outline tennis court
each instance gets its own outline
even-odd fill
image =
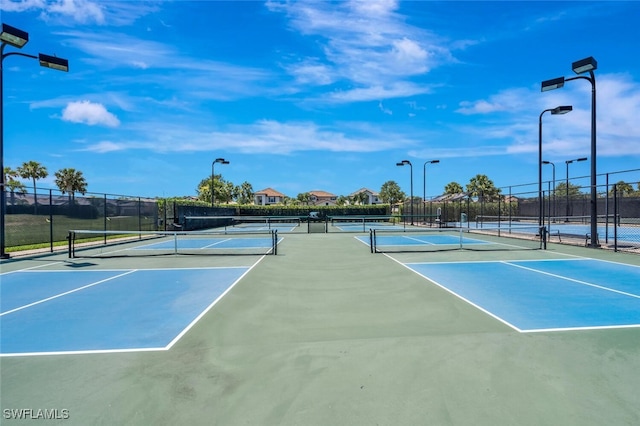
[[[126,250],[124,255],[93,255],[96,248],[77,247],[77,258],[62,254],[16,258],[2,262],[1,350],[2,410],[32,409],[65,410],[69,417],[59,424],[277,424],[281,425],[372,424],[580,425],[635,424],[640,418],[640,398],[636,389],[640,376],[640,257],[632,255],[550,243],[545,251],[536,240],[465,233],[462,248],[459,231],[450,242],[392,242],[398,247],[388,250],[380,239],[373,254],[368,233],[289,233],[278,237],[277,255],[256,252],[233,256],[208,250],[188,254],[171,253],[171,243],[157,256],[151,249],[141,256],[138,247],[163,242],[156,237],[109,245],[109,250]],[[23,424],[11,412],[2,424]],[[431,235],[410,231],[402,239]],[[398,237],[395,229],[377,237]]]
[[[167,350],[248,271],[250,267],[212,268],[100,270],[20,270],[3,275],[2,284],[2,332],[0,340],[3,355],[24,355],[149,350]]]

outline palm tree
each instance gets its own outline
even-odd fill
[[[252,202],[254,195],[253,187],[249,182],[245,181],[238,187],[236,187],[235,191],[237,195],[239,204],[249,204]]]
[[[300,203],[308,206],[311,200],[311,194],[308,192],[304,192],[306,193],[300,193],[297,195],[297,199]]]
[[[13,205],[15,204],[15,192],[22,193],[26,192],[26,187],[22,183],[15,179],[19,174],[17,170],[14,170],[9,167],[4,167],[4,181],[6,186],[9,190],[11,195],[11,199],[10,204]]]
[[[352,199],[353,199],[354,204],[358,204],[362,205],[366,204],[369,200],[369,196],[366,192],[362,191],[354,195]]]
[[[485,175],[481,174],[478,174],[470,180],[466,187],[466,191],[472,196],[478,197],[480,202],[485,201],[494,201],[500,194],[501,190],[495,187],[494,183]]]
[[[446,185],[444,189],[446,194],[459,194],[463,192],[463,188],[459,183],[455,182],[450,182],[450,183]]]
[[[406,198],[406,194],[401,190],[399,185],[395,181],[390,181],[384,182],[379,192],[380,198],[384,203],[388,203],[392,205],[398,203],[402,201]]]
[[[57,186],[63,194],[69,193],[70,199],[70,205],[74,197],[75,192],[79,192],[84,195],[86,192],[87,183],[81,171],[78,171],[73,168],[65,168],[55,172],[55,182]]]
[[[48,176],[48,172],[46,167],[35,161],[29,161],[24,163],[19,167],[17,168],[17,172],[21,178],[26,179],[31,179],[33,183],[33,187],[35,210],[36,215],[37,213],[37,202],[36,181],[40,179],[44,178]]]
[[[634,191],[632,185],[623,181],[620,181],[615,184],[618,195],[619,196],[624,197],[625,195],[629,195],[633,194]],[[611,194],[613,194],[614,189],[612,188],[610,191]]]

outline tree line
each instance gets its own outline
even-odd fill
[[[17,179],[27,179],[31,181],[36,204],[37,204],[37,191],[36,182],[49,176],[47,168],[38,162],[34,161],[27,161],[15,169],[8,167],[4,167],[4,179],[6,187],[11,193],[22,193],[26,192],[26,185]],[[82,172],[73,168],[64,168],[55,172],[55,183],[58,188],[63,194],[67,193],[73,197],[74,193],[78,192],[84,195],[87,189],[87,183]]]
[[[246,181],[237,186],[231,182],[224,179],[218,174],[213,176],[213,183],[211,175],[202,179],[196,188],[198,201],[210,203],[212,199],[212,187],[214,191],[216,203],[227,204],[234,201],[240,204],[252,204],[255,193],[251,184]],[[501,196],[501,190],[495,187],[494,182],[485,175],[479,174],[470,180],[465,189],[458,182],[452,182],[446,185],[444,189],[446,194],[456,194],[465,192],[471,196],[476,197],[481,201],[494,201]],[[383,203],[396,204],[404,201],[408,198],[406,194],[395,181],[391,180],[384,183],[379,192],[379,198]],[[349,196],[341,195],[336,198],[336,205],[359,204],[365,204],[368,199],[367,194],[363,192]],[[282,205],[309,205],[311,201],[311,195],[308,191],[299,194],[294,198],[285,196]]]
[[[219,174],[213,176],[213,183],[210,176],[201,180],[196,189],[198,201],[210,203],[212,199],[212,187],[216,202],[227,204],[234,201],[240,204],[252,204],[255,193],[251,184],[246,181],[237,186],[225,179]],[[34,196],[37,197],[37,191],[36,182],[49,176],[48,169],[37,161],[27,161],[15,169],[4,167],[5,187],[12,193],[26,192],[26,186],[18,178],[31,180]],[[451,182],[444,186],[444,194],[454,194],[465,193],[481,201],[496,201],[502,196],[501,191],[486,174],[478,174],[469,181],[464,188],[457,182]],[[72,198],[77,191],[84,195],[87,190],[87,183],[82,172],[73,168],[64,168],[55,172],[55,184],[63,194],[68,193]],[[407,195],[395,181],[391,180],[384,183],[379,192],[379,198],[383,203],[396,204],[408,199]],[[555,188],[555,196],[562,196],[577,197],[580,193],[580,186],[561,182]],[[366,204],[368,197],[364,192],[351,196],[339,195],[336,200],[336,205],[359,204]],[[618,196],[640,196],[640,183],[637,184],[637,189],[622,180],[616,183]],[[294,198],[285,196],[282,205],[309,205],[311,201],[311,195],[308,191],[299,194]],[[414,196],[415,201],[423,198]],[[612,188],[609,195],[614,193]]]

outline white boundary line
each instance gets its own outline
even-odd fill
[[[580,284],[623,295],[635,298],[640,299],[640,295],[626,292],[607,287],[592,283],[560,275],[547,272],[533,268],[529,268],[524,266],[511,263],[509,263],[513,261],[502,261],[498,262],[514,267],[549,276]]]
[[[137,271],[162,270],[190,270],[213,269],[231,269],[246,268],[248,269],[217,298],[208,306],[169,343],[165,347],[149,348],[106,349],[94,350],[66,351],[42,352],[12,353],[0,353],[0,358],[7,357],[49,356],[52,355],[76,355],[99,354],[133,353],[138,352],[143,352],[166,351],[170,349],[209,311],[250,271],[262,261],[268,255],[262,255],[253,265],[249,266],[217,267],[209,267],[199,268],[195,267],[189,268],[159,268],[143,269],[125,270],[129,273]],[[110,279],[125,275],[126,273],[110,278]],[[63,272],[76,272],[74,271],[60,271]],[[47,272],[58,272],[56,271],[44,271]],[[81,288],[71,291],[72,292],[81,289]],[[95,283],[88,286],[99,284]]]
[[[5,275],[14,273],[18,272],[22,272],[45,267],[52,266],[58,264],[65,263],[61,261],[56,261],[58,262],[53,262],[46,264],[40,265],[14,270],[0,273],[0,275]]]
[[[408,269],[419,276],[433,283],[444,290],[460,299],[495,319],[502,323],[519,332],[524,332],[514,325],[505,320],[480,306],[474,303],[447,287],[439,283],[432,278],[430,278],[413,269],[408,266],[410,264],[405,264],[388,255],[387,253],[383,253],[384,255]],[[497,261],[492,263],[498,263]],[[446,262],[440,262],[443,263],[448,263]]]
[[[255,264],[250,267],[234,282],[217,298],[207,307],[188,325],[184,328],[182,332],[177,335],[165,348],[167,350],[171,349],[171,347],[181,339],[193,326],[205,315],[239,282],[257,265],[267,256],[263,255]]]
[[[132,273],[137,271],[137,269],[132,269],[117,275],[80,287],[52,296],[15,308],[5,312],[0,313],[0,317],[43,303],[56,299],[60,297],[80,291],[103,283]]]
[[[509,262],[526,262],[549,261],[584,261],[593,260],[600,261],[600,259],[586,258],[577,256],[573,259],[542,259],[538,260],[534,259],[502,261],[461,261],[447,262],[443,261],[439,262],[413,262],[405,264],[386,253],[382,253],[387,257],[396,262],[462,300],[474,307],[521,333],[555,332],[562,331],[578,331],[629,328],[639,328],[640,324],[631,324],[579,327],[552,328],[538,329],[529,329],[523,330],[474,303],[450,289],[434,280],[411,268],[409,265],[415,265],[469,263],[501,263],[566,280],[612,292],[640,299],[640,295],[633,294],[586,282],[534,269],[519,265],[512,264]],[[640,266],[618,262],[608,261],[602,261],[616,264],[634,267],[640,267]]]

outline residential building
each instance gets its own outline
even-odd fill
[[[310,199],[310,204],[317,206],[332,206],[336,205],[337,196],[333,194],[323,191],[318,190],[309,191]]]
[[[364,200],[360,199],[359,201],[355,201],[354,204],[363,204],[367,205],[369,204],[373,205],[378,204],[381,202],[379,198],[379,193],[378,193],[367,188],[362,188],[356,191],[349,195],[349,199],[358,199],[359,194],[363,194],[367,197]]]
[[[271,188],[267,188],[260,191],[254,192],[254,205],[270,205],[284,203],[285,195]]]

